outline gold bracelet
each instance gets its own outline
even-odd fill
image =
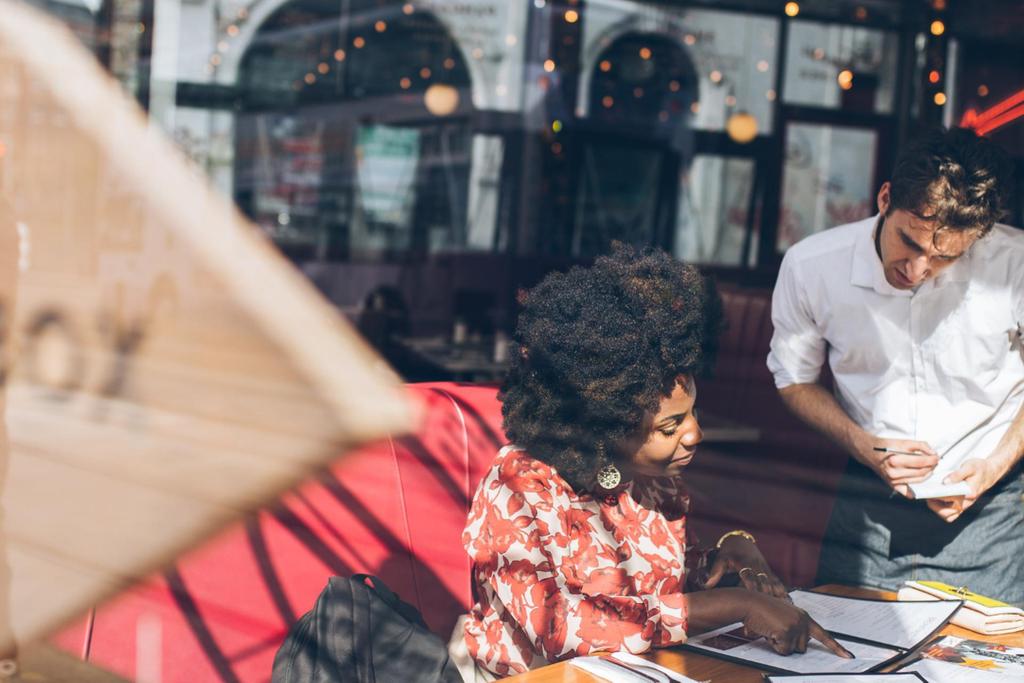
[[[756,544],[756,540],[753,535],[746,531],[737,529],[728,532],[722,535],[715,546],[716,549],[720,549],[725,541],[730,537],[735,536],[741,536],[752,543]]]

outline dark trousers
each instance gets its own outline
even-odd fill
[[[951,524],[943,521],[922,502],[909,500],[900,495],[890,496],[890,489],[870,470],[852,459],[843,478],[826,533],[819,562],[818,582],[858,585],[897,591],[905,580],[935,580],[958,586],[966,586],[974,592],[1015,604],[1024,605],[1024,481],[1020,464]]]

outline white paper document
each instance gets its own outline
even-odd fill
[[[951,484],[945,484],[939,479],[933,476],[927,480],[919,483],[908,485],[916,499],[950,498],[966,496],[971,493],[971,487],[965,482],[959,482]]]
[[[898,673],[874,674],[821,674],[799,675],[770,675],[766,677],[767,683],[927,683],[926,679],[915,673]]]
[[[960,607],[961,601],[903,602],[849,598],[806,591],[795,590],[789,593],[795,605],[803,609],[826,630],[832,633],[889,645],[905,650],[913,649],[948,622],[952,615]]]
[[[626,652],[616,652],[608,655],[619,662],[632,666],[639,667],[649,673],[653,670],[668,676],[672,683],[698,683],[698,682],[668,668],[633,654]]]
[[[649,683],[649,677],[639,672],[632,672],[596,656],[584,656],[570,660],[571,665],[611,683]]]
[[[613,653],[606,657],[591,656],[577,657],[570,660],[570,664],[612,683],[649,683],[653,680],[659,683],[699,683],[679,673],[638,656],[627,653]]]
[[[815,640],[809,641],[806,653],[782,655],[775,652],[764,638],[751,639],[744,635],[742,624],[736,623],[701,635],[689,638],[685,644],[689,648],[715,656],[738,660],[742,663],[759,667],[798,673],[835,673],[839,672],[858,673],[866,672],[899,655],[899,649],[866,644],[837,637],[836,640],[854,655],[855,659],[840,658]]]

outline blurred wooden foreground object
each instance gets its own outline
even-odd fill
[[[38,637],[161,565],[237,516],[270,499],[354,444],[411,428],[415,416],[392,373],[315,292],[145,119],[143,114],[64,28],[23,4],[0,0],[0,325],[6,434],[0,434],[6,472],[0,594],[0,652]]]

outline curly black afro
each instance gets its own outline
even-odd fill
[[[660,250],[637,251],[617,244],[611,256],[598,258],[591,267],[550,274],[540,284],[520,297],[521,309],[514,339],[518,346],[502,393],[504,429],[512,442],[527,449],[530,455],[553,466],[576,491],[593,490],[596,471],[612,461],[617,445],[644,440],[662,399],[669,395],[679,375],[702,374],[712,367],[722,324],[721,301],[712,283],[692,266],[682,264]]]

